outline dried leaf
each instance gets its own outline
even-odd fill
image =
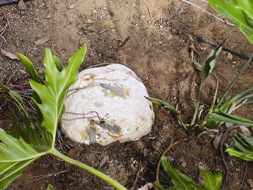
[[[27,7],[23,0],[20,0],[17,6],[17,8],[19,11],[23,11],[27,10]]]
[[[247,182],[250,186],[252,189],[253,187],[253,181],[250,179],[248,179]]]
[[[46,42],[50,40],[50,36],[48,35],[45,36],[41,38],[36,41],[35,40],[35,45],[42,45],[46,43]]]
[[[148,190],[153,188],[153,184],[151,183],[147,183],[147,184],[139,188],[138,190]]]
[[[13,60],[19,60],[19,59],[16,54],[11,53],[3,49],[1,49],[1,52],[4,56],[9,58]]]
[[[213,143],[213,144],[216,150],[217,148],[218,150],[219,144],[220,146],[221,139],[223,135],[223,133],[220,134],[214,138]]]
[[[241,125],[239,127],[242,133],[243,134],[247,136],[251,136],[251,133],[248,127]]]

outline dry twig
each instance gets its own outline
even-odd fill
[[[201,10],[207,14],[224,23],[225,24],[229,25],[230,26],[235,26],[235,25],[226,21],[225,20],[218,17],[208,11],[197,5],[189,1],[185,0],[181,0],[181,1],[186,3],[197,8]]]
[[[7,14],[6,14],[4,10],[0,8],[0,36],[4,41],[4,42],[8,43],[7,42],[3,35],[6,30],[10,25]]]
[[[187,140],[189,139],[185,138],[183,139],[181,139],[177,141],[172,144],[163,152],[162,156],[165,156],[174,146],[182,143]],[[156,182],[154,183],[159,183],[159,176],[161,161],[161,159],[160,159],[157,166],[156,175]]]
[[[240,190],[241,189],[243,184],[244,184],[248,170],[248,162],[246,161],[245,169],[244,174],[239,186],[238,190]]]
[[[137,173],[136,176],[133,186],[131,189],[131,190],[135,190],[136,189],[136,185],[138,181],[139,177],[143,170],[144,169],[142,164],[143,163],[139,162],[139,168]]]

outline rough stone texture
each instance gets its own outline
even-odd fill
[[[150,102],[144,97],[149,95],[148,94],[146,89],[142,82],[136,75],[134,72],[125,66],[118,64],[107,65],[109,66],[87,69],[81,72],[76,83],[71,86],[65,102],[66,111],[62,118],[62,130],[66,135],[67,137],[76,142],[88,144],[97,143],[103,145],[107,145],[116,141],[125,142],[130,141],[134,141],[149,133],[154,120],[154,114],[151,102]]]

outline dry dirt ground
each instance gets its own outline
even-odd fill
[[[202,36],[216,43],[220,43],[226,40],[224,46],[249,56],[253,51],[253,46],[248,44],[244,36],[235,28],[222,23],[198,9],[178,0],[126,0],[122,1],[112,0],[34,0],[25,2],[25,6],[10,5],[1,7],[8,13],[10,26],[4,34],[5,42],[1,37],[1,48],[12,53],[19,52],[25,54],[35,63],[37,68],[43,73],[42,62],[44,48],[47,47],[64,62],[75,51],[84,43],[87,43],[88,49],[87,55],[81,69],[100,63],[121,63],[132,69],[144,82],[151,96],[162,99],[178,106],[185,122],[189,122],[194,109],[194,102],[199,84],[199,74],[194,68],[192,63],[193,59],[201,63],[213,47],[197,40],[197,36]],[[225,171],[221,159],[219,151],[215,149],[212,142],[213,138],[209,135],[195,136],[187,136],[183,130],[179,127],[174,117],[164,109],[155,106],[156,119],[151,133],[137,141],[122,144],[116,143],[106,147],[95,145],[91,146],[77,145],[62,136],[63,141],[58,137],[57,146],[64,153],[74,158],[82,161],[109,175],[130,189],[136,181],[135,189],[149,182],[155,182],[156,169],[160,156],[167,147],[176,141],[188,137],[187,141],[173,147],[167,155],[172,159],[171,164],[196,182],[200,182],[199,173],[199,167],[204,168],[216,173],[220,171],[225,178]],[[8,189],[13,190],[25,190],[44,189],[49,182],[58,190],[70,190],[112,189],[104,183],[91,175],[50,156],[46,156],[38,160],[29,166],[22,177],[15,181]],[[220,95],[246,61],[222,50],[217,63],[215,70],[220,82]],[[28,80],[28,76],[19,62],[0,55],[0,80],[6,84],[25,84]],[[228,183],[223,184],[222,189],[227,190],[238,189],[245,173],[246,162],[224,155],[228,165]],[[233,89],[233,94],[251,86],[253,68],[250,67]],[[210,105],[213,91],[214,80],[209,79],[206,83],[202,101],[205,105]],[[244,183],[241,189],[248,190],[253,188],[249,185],[253,178],[253,165],[249,162]],[[5,127],[9,124],[5,111],[1,108],[0,124]],[[252,107],[238,111],[240,115],[252,119]],[[162,172],[159,180],[168,187],[170,179]],[[213,12],[203,1],[191,0],[206,10]],[[191,47],[195,47],[194,53]]]

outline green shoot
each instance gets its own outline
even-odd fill
[[[233,80],[230,84],[228,88],[224,94],[221,98],[219,102],[217,103],[216,108],[219,108],[220,106],[223,102],[225,98],[230,91],[231,89],[241,76],[250,65],[252,63],[253,53],[250,58],[244,66]],[[225,106],[225,108],[229,108],[228,107],[231,103],[235,101],[235,99],[231,99],[230,103],[226,103],[223,105],[223,109]]]
[[[211,51],[204,63],[203,66],[199,66],[200,70],[201,68],[201,74],[200,72],[201,77],[201,81],[199,89],[198,97],[196,102],[194,114],[192,120],[190,124],[185,124],[182,119],[179,113],[174,106],[164,101],[154,98],[146,98],[149,100],[153,103],[159,105],[161,105],[168,109],[168,110],[174,114],[180,126],[182,127],[188,132],[192,131],[196,126],[200,126],[202,127],[205,125],[206,121],[197,121],[197,117],[199,113],[199,109],[200,103],[203,87],[204,82],[207,77],[211,75],[215,78],[216,82],[216,87],[213,99],[213,102],[210,108],[209,113],[211,113],[214,107],[215,101],[216,103],[216,99],[218,88],[218,82],[217,77],[213,74],[213,70],[215,66],[216,59],[220,52],[222,48],[220,47],[215,50]]]
[[[192,120],[190,124],[185,124],[182,119],[178,111],[170,104],[161,100],[153,98],[147,98],[155,104],[162,105],[175,115],[179,123],[188,133],[197,128],[201,131],[205,127],[213,128],[224,122],[243,125],[251,127],[253,130],[253,121],[242,117],[230,114],[235,110],[242,106],[249,105],[253,104],[253,87],[247,89],[241,92],[229,99],[225,101],[225,99],[230,91],[234,85],[242,75],[252,62],[253,53],[250,58],[237,75],[233,80],[217,104],[216,102],[218,90],[218,80],[216,76],[213,72],[217,56],[218,56],[221,50],[221,47],[210,53],[202,66],[199,65],[201,80],[198,96],[196,101],[194,114]],[[209,75],[212,75],[216,81],[216,85],[215,90],[213,97],[212,103],[206,115],[202,116],[203,120],[198,120],[197,117],[199,114],[199,110],[201,98],[202,91],[205,80]]]
[[[200,175],[204,181],[204,188],[200,185],[195,183],[187,176],[171,166],[167,158],[163,156],[161,159],[162,159],[162,164],[164,168],[164,169],[171,179],[173,185],[169,188],[165,188],[164,186],[159,183],[155,183],[155,186],[160,190],[180,190],[178,189],[190,190],[194,189],[195,190],[219,190],[221,186],[222,182],[222,177],[221,173],[214,175],[211,172],[203,170],[200,171]]]
[[[210,54],[209,54],[202,67],[201,74],[200,72],[201,77],[201,81],[199,89],[198,97],[196,103],[195,110],[190,127],[194,127],[196,125],[196,121],[199,110],[201,95],[202,95],[203,85],[205,80],[212,72],[214,68],[216,61],[216,59],[220,52],[222,48],[223,47],[220,47],[215,50],[217,51],[212,50]],[[214,93],[217,94],[217,93],[218,92]]]
[[[166,102],[155,98],[147,97],[145,97],[153,103],[159,105],[163,106],[167,109],[174,114],[179,123],[179,125],[185,129],[187,132],[187,128],[182,119],[180,115],[176,109],[175,107],[170,104]]]
[[[232,138],[233,140],[233,147],[231,148],[227,148],[226,151],[227,152],[232,156],[242,159],[246,161],[253,161],[253,137],[247,136],[244,135],[239,133],[239,136],[236,136]]]

